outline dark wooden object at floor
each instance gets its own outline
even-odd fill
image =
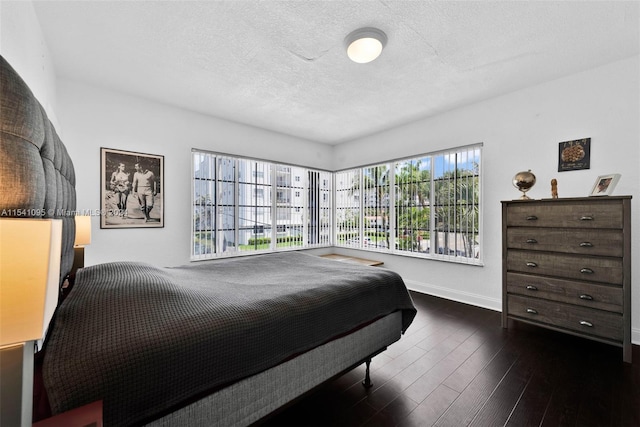
[[[507,319],[514,319],[623,347],[623,361],[631,363],[632,358],[631,339],[631,196],[626,196],[502,201],[503,265],[503,328],[508,326]]]
[[[34,423],[32,427],[103,427],[103,422],[102,418],[103,412],[103,401],[97,401],[92,403],[91,403]]]
[[[371,364],[371,378],[374,386],[367,390],[361,386],[366,366],[361,366],[322,387],[318,391],[264,422],[265,426],[482,426],[640,426],[640,346],[633,345],[635,364],[622,363],[622,348],[510,320],[509,330],[501,328],[501,313],[412,292],[418,311],[417,318],[402,339],[374,358]]]

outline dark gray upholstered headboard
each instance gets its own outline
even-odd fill
[[[75,232],[74,214],[76,209],[75,174],[73,164],[66,149],[49,120],[44,110],[27,85],[4,58],[0,55],[0,106],[0,214],[12,217],[30,217],[59,218],[63,220],[62,252],[61,263],[61,281],[71,270],[74,254],[73,247]]]

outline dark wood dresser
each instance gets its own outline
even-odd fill
[[[605,196],[601,197],[502,201],[503,251],[503,299],[502,326],[507,329],[509,318],[623,347],[623,361],[631,363],[631,202],[631,196]]]

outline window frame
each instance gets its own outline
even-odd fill
[[[330,215],[328,225],[321,211],[331,209],[332,197],[322,197],[332,193],[332,172],[314,168],[193,148],[191,152],[191,201],[192,215],[190,260],[194,261],[281,251],[327,247],[331,246],[333,225]],[[204,202],[211,200],[214,214],[205,216],[212,219],[207,228],[202,228],[200,219],[200,206],[210,207],[197,203],[204,195]],[[229,213],[233,207],[233,219],[231,229],[226,228],[221,216]],[[319,181],[331,183],[328,188],[317,188],[310,192],[311,181]],[[226,162],[227,176],[221,173],[221,162]],[[205,189],[216,194],[198,194],[198,189]],[[312,204],[319,212],[314,215],[309,214]],[[251,169],[252,162],[260,165],[260,169]],[[197,166],[206,164],[206,172]],[[254,215],[242,215],[253,210]],[[208,237],[203,244],[203,234]],[[248,245],[254,245],[254,249],[249,249]],[[293,196],[297,190],[300,196]],[[232,206],[224,200],[233,202]],[[319,197],[314,202],[313,197]]]
[[[409,257],[422,258],[483,266],[483,238],[482,143],[478,143],[335,171],[329,171],[297,165],[192,148],[192,183],[191,194],[192,216],[190,260],[194,261],[224,257],[293,250],[329,247],[364,250]],[[458,170],[458,154],[474,152],[475,172],[466,176],[467,184],[470,175],[472,185],[471,204],[473,223],[471,232],[462,233],[456,223],[460,211],[458,201],[443,207],[436,202],[438,186],[452,183],[438,180],[435,173],[437,159],[456,154],[456,164],[453,169],[455,195],[458,191]],[[239,164],[243,161],[268,165],[268,169],[254,170],[247,177],[255,182],[251,194],[258,210],[257,190],[262,190],[261,203],[271,223],[257,224],[254,218],[253,230],[259,226],[270,239],[269,247],[239,250],[242,218],[241,185],[248,184],[240,180]],[[208,162],[214,164],[213,230],[197,229],[196,207],[209,205],[196,205],[196,187],[211,188],[211,180],[196,177],[195,155],[213,156],[214,160]],[[402,190],[397,187],[408,183],[396,179],[400,176],[398,167],[420,162],[429,158],[428,204],[421,205],[422,212],[414,208],[418,194],[401,195],[409,204],[403,207],[398,204]],[[450,239],[452,232],[436,230],[439,206],[442,213],[454,209],[454,245],[452,250],[447,243],[444,247],[448,253],[439,253],[438,233],[445,233],[446,239]],[[428,208],[428,228],[402,228],[410,233],[399,234],[399,222],[404,215],[424,214]],[[232,209],[234,213],[233,224],[233,244],[237,249],[229,252],[224,239],[231,231],[220,218]],[[202,246],[195,242],[196,233],[202,239],[202,233],[213,235],[213,242],[204,246],[215,249],[210,253],[198,254],[195,249]],[[290,244],[278,247],[278,239],[290,234],[290,229],[302,238],[302,245]],[[233,169],[233,183],[219,174],[219,159],[233,164],[224,166]],[[459,240],[469,242],[470,236],[474,238],[470,244],[464,244],[465,256],[459,255]],[[232,205],[224,202],[231,186],[233,190]],[[378,173],[383,170],[387,172],[384,179],[372,186],[373,181],[384,176]],[[346,208],[340,205],[346,198],[350,198],[350,206]],[[348,226],[343,227],[345,215],[351,214]],[[427,182],[419,181],[408,184],[417,187]],[[293,216],[303,218],[302,224],[297,224]],[[209,181],[209,185],[197,184],[200,180]],[[268,184],[264,175],[270,175]],[[266,181],[258,185],[259,178]],[[223,235],[223,241],[219,241],[219,234]],[[270,195],[264,195],[268,187]],[[473,251],[469,257],[469,245]]]
[[[375,168],[385,164],[389,172],[388,181],[390,189],[388,195],[390,199],[388,219],[388,248],[378,247],[369,241],[365,227],[365,214],[366,196],[359,193],[359,225],[356,237],[352,238],[350,243],[347,239],[340,240],[340,222],[344,215],[337,212],[342,208],[339,197],[336,198],[334,221],[336,229],[335,247],[386,253],[402,256],[436,260],[480,266],[484,265],[483,260],[483,239],[482,226],[483,220],[482,209],[483,205],[482,178],[482,143],[478,143],[459,147],[395,159],[387,161],[336,171],[334,177],[336,183],[334,192],[339,191],[340,174],[358,171],[359,175],[359,186],[363,189],[363,171],[368,168]],[[401,243],[398,237],[397,222],[398,218],[396,179],[397,172],[396,167],[399,163],[419,159],[430,158],[429,207],[429,248],[440,248],[436,240],[438,231],[436,231],[437,221],[434,199],[436,195],[436,185],[433,171],[435,167],[434,157],[474,151],[477,159],[476,170],[473,176],[477,181],[474,194],[478,201],[472,206],[476,209],[477,227],[473,229],[474,243],[471,250],[473,256],[463,256],[459,255],[458,241],[460,232],[455,231],[455,245],[452,254],[438,253],[438,249],[432,252],[412,251],[398,249]],[[453,249],[446,247],[449,251]],[[457,188],[457,183],[453,186]]]

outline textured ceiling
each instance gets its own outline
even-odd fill
[[[639,2],[547,1],[543,2],[395,1],[231,1],[79,1],[33,2],[59,77],[79,80],[218,117],[332,145],[354,139],[468,104],[640,53]],[[381,56],[370,64],[355,64],[346,57],[343,39],[352,30],[367,26],[377,27],[387,34],[389,41]]]

